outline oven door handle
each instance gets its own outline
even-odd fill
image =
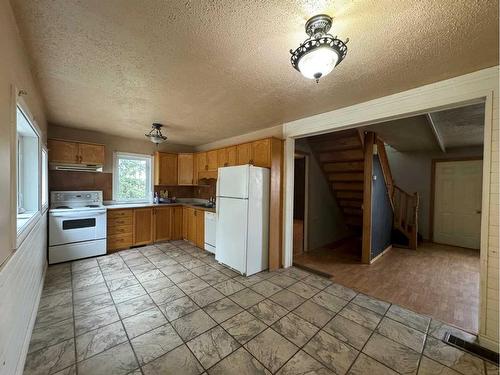
[[[106,213],[106,209],[102,211],[98,211],[86,212],[84,213],[80,211],[78,214],[78,212],[66,213],[51,213],[50,216],[55,217],[78,217],[83,219],[84,218],[91,218],[94,216],[101,215]]]

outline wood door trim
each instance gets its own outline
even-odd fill
[[[362,237],[362,263],[369,264],[371,259],[371,244],[372,234],[371,230],[372,196],[372,178],[373,158],[374,132],[368,132],[365,134],[364,149],[364,169],[363,204],[363,214]]]
[[[437,158],[431,160],[431,177],[430,194],[429,217],[429,241],[434,242],[434,223],[435,217],[434,213],[435,197],[435,188],[436,166],[437,163],[446,162],[475,161],[473,160],[483,160],[483,156],[476,156],[474,157],[460,157],[447,159],[445,158]],[[481,187],[483,182],[481,181]]]

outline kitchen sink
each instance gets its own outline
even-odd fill
[[[195,203],[197,204],[192,204],[193,206],[207,208],[215,208],[215,205],[211,203]]]

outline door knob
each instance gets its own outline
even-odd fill
[[[476,210],[477,215],[478,214],[481,214],[482,212],[482,210]]]

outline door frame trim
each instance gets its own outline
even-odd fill
[[[498,128],[498,102],[496,98],[499,93],[498,81],[499,77],[499,65],[471,73],[425,85],[412,89],[365,102],[293,121],[283,124],[283,136],[285,140],[284,157],[284,189],[283,253],[283,267],[291,267],[293,260],[293,193],[294,173],[293,162],[295,147],[295,139],[383,122],[425,113],[485,102],[485,120],[483,158],[482,215],[480,261],[480,293],[479,332],[480,342],[491,348],[497,348],[498,342],[497,332],[499,323],[486,318],[495,312],[488,312],[488,307],[495,302],[487,297],[488,263],[488,240],[491,223],[489,218],[492,145],[492,130],[494,122]]]
[[[429,240],[434,243],[434,225],[435,215],[434,211],[435,197],[435,182],[436,164],[442,162],[451,162],[470,161],[479,160],[483,161],[483,156],[475,156],[477,157],[472,157],[452,158],[448,159],[444,158],[437,158],[431,160],[431,178],[430,193],[429,216]],[[482,180],[482,184],[485,182]]]

